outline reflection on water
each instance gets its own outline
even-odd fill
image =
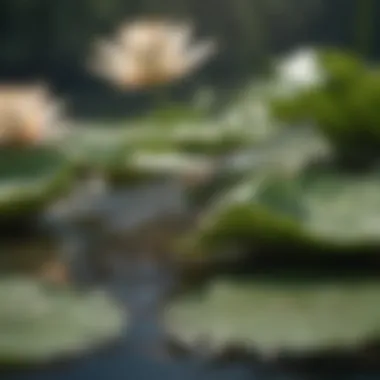
[[[174,181],[166,181],[154,183],[147,185],[137,185],[126,190],[122,188],[107,189],[96,180],[79,185],[77,190],[54,206],[47,212],[44,219],[45,223],[61,243],[63,250],[64,260],[70,264],[75,278],[82,283],[90,283],[99,279],[94,278],[94,265],[107,266],[111,266],[112,272],[119,271],[127,265],[119,260],[138,254],[140,257],[153,249],[157,249],[159,235],[163,237],[173,225],[186,218],[188,208],[187,199],[181,183]],[[96,262],[101,256],[101,264]],[[103,260],[107,256],[107,263]]]
[[[144,252],[145,245],[119,244],[109,250],[109,236],[116,237],[136,230],[151,220],[167,214],[176,215],[185,215],[188,209],[182,187],[175,183],[154,184],[148,188],[138,188],[126,191],[117,190],[109,195],[100,191],[84,197],[77,195],[69,200],[59,212],[57,207],[47,218],[49,229],[61,244],[55,246],[40,237],[35,239],[24,240],[24,245],[13,246],[7,245],[7,250],[12,249],[12,255],[4,255],[0,260],[11,257],[7,265],[15,270],[35,271],[37,266],[48,258],[59,257],[69,263],[74,273],[74,278],[82,284],[92,284],[102,282],[116,298],[127,307],[131,314],[131,325],[121,345],[117,348],[66,364],[34,372],[0,373],[1,380],[61,380],[104,379],[117,380],[121,379],[174,380],[241,380],[256,379],[281,380],[328,379],[327,375],[316,377],[293,375],[276,375],[274,369],[263,370],[257,366],[235,362],[221,367],[210,366],[197,351],[183,358],[175,358],[170,356],[164,327],[160,318],[161,311],[165,306],[166,297],[175,286],[176,278],[174,271],[163,262],[153,260],[151,252]],[[107,268],[107,276],[99,277],[95,267],[90,265],[98,255],[104,254],[109,259],[102,262]],[[341,377],[343,380],[378,379],[379,376],[358,376],[351,374]],[[140,236],[141,243],[147,241],[152,231],[148,229]],[[335,374],[331,379],[338,379]],[[137,253],[134,249],[141,249]]]

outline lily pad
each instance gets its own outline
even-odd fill
[[[262,138],[254,129],[246,126],[238,128],[232,126],[223,120],[219,120],[205,119],[194,124],[184,120],[178,121],[177,125],[173,127],[164,127],[157,125],[144,125],[132,128],[126,133],[129,147],[136,151],[141,150],[148,150],[151,152],[171,152],[201,154],[216,156],[227,154],[260,141]]]
[[[195,345],[199,341],[209,341],[211,347],[218,349],[237,343],[250,346],[264,354],[288,353],[293,354],[304,354],[331,349],[354,349],[380,338],[380,282],[365,280],[352,281],[348,280],[294,279],[289,280],[269,278],[246,279],[220,278],[213,281],[203,293],[190,293],[175,300],[167,310],[166,321],[171,334],[191,345]]]
[[[331,249],[343,252],[361,252],[366,249],[371,249],[380,245],[380,195],[378,190],[380,185],[380,174],[374,173],[365,175],[349,174],[340,172],[311,169],[297,174],[278,173],[254,175],[248,180],[221,196],[210,210],[205,213],[195,237],[197,243],[209,248],[228,242],[238,244],[242,248],[252,245],[271,246],[275,244],[297,244],[301,247],[308,247],[327,252]]]
[[[246,148],[256,145],[274,134],[275,130],[273,122],[268,120],[269,116],[265,101],[258,97],[264,92],[260,90],[255,88],[254,99],[250,93],[246,94],[239,99],[236,106],[230,107],[227,113],[219,117],[207,115],[198,115],[194,117],[193,113],[182,109],[168,110],[140,119],[132,120],[126,125],[99,125],[79,126],[74,129],[64,144],[65,149],[78,165],[101,170],[113,177],[129,180],[136,178],[140,179],[139,167],[135,165],[136,157],[159,155],[157,159],[161,162],[162,155],[181,157],[180,161],[186,166],[195,166],[199,161],[199,156],[203,156],[208,160],[219,159]],[[160,175],[173,175],[170,169],[167,174],[161,164]],[[143,180],[148,173],[144,168],[142,174]],[[151,174],[155,174],[154,168]]]
[[[71,179],[72,167],[67,157],[56,150],[48,148],[27,148],[17,149],[7,148],[0,150],[0,216],[4,217],[15,217],[39,211],[43,207],[55,197],[68,187]]]
[[[224,171],[232,173],[238,172],[244,174],[251,172],[291,171],[296,172],[313,162],[323,161],[330,158],[332,150],[328,143],[314,127],[305,125],[300,125],[291,129],[284,129],[258,144],[253,145],[232,155],[225,160]]]
[[[130,165],[130,167],[143,173],[149,173],[153,175],[182,175],[184,176],[204,172],[209,173],[214,167],[213,162],[209,157],[201,155],[182,154],[174,152],[160,153],[153,153],[141,151],[129,155],[126,161],[126,166]]]
[[[89,166],[96,169],[103,169],[113,164],[120,151],[124,151],[126,146],[126,131],[124,127],[101,125],[97,126],[79,125],[72,129],[71,132],[63,143],[65,152],[69,155],[73,162],[80,166],[81,165]]]
[[[183,123],[174,130],[171,137],[176,148],[182,152],[204,154],[218,156],[227,154],[238,151],[246,147],[257,144],[271,136],[271,132],[270,128],[262,125],[258,125],[258,116],[251,115],[250,121],[244,119],[235,121],[223,114],[222,117],[218,119],[202,121],[195,125]],[[252,105],[253,113],[258,113],[261,111],[254,109],[258,106]]]
[[[208,159],[197,154],[193,155],[181,151],[176,144],[173,136],[166,130],[144,125],[144,126],[125,128],[94,128],[90,127],[79,129],[66,141],[65,149],[77,166],[98,170],[112,180],[120,180],[124,183],[143,181],[165,176],[172,176],[185,168],[191,170],[202,162],[202,168]]]
[[[124,325],[124,316],[120,309],[104,294],[100,292],[84,293],[77,293],[70,288],[54,287],[26,278],[3,278],[0,282],[0,297],[2,305],[0,313],[0,361],[3,365],[20,364],[41,364],[54,360],[79,355],[86,351],[95,349],[118,338]]]

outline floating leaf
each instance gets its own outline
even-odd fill
[[[206,213],[199,228],[197,240],[202,244],[228,242],[237,242],[241,245],[263,244],[270,245],[280,240],[284,243],[313,244],[315,248],[328,248],[352,251],[378,246],[380,233],[380,196],[378,190],[380,183],[380,175],[376,174],[358,175],[339,172],[315,170],[310,169],[297,175],[264,174],[255,175],[220,198],[211,210]]]
[[[213,127],[202,129],[198,126],[194,129],[186,128],[173,128],[169,130],[163,129],[156,126],[143,125],[138,127],[110,129],[102,128],[84,128],[75,132],[66,142],[65,149],[77,165],[100,170],[109,175],[129,180],[135,178],[143,179],[149,177],[182,174],[182,170],[193,172],[202,172],[204,167],[212,165],[213,159],[210,155],[222,154],[238,148],[242,143],[247,144],[247,139],[242,138],[241,134],[236,138],[228,131],[223,134],[221,130]]]
[[[207,125],[199,123],[196,127],[188,125],[173,131],[173,140],[174,144],[178,150],[190,153],[213,155],[214,156],[223,155],[238,151],[248,146],[255,145],[263,139],[255,130],[248,125],[233,129],[230,125],[216,122]]]
[[[327,349],[350,349],[380,338],[380,282],[367,281],[296,279],[286,281],[276,278],[262,278],[243,280],[221,278],[215,281],[201,294],[188,294],[175,301],[168,309],[166,319],[170,333],[191,344],[208,339],[211,345],[217,348],[237,343],[250,346],[266,354],[280,352],[305,353]]]
[[[142,150],[154,152],[174,152],[200,154],[205,154],[214,156],[227,154],[260,141],[262,138],[255,132],[254,128],[249,128],[249,126],[240,126],[240,128],[234,128],[224,121],[204,119],[196,122],[194,122],[183,119],[177,121],[176,126],[162,126],[155,124],[150,125],[146,124],[136,128],[131,128],[127,133],[128,146],[134,150]]]
[[[142,119],[133,121],[128,126],[122,125],[117,127],[101,125],[88,127],[80,126],[72,130],[71,136],[66,140],[65,148],[76,162],[84,164],[90,167],[101,169],[108,173],[116,172],[117,176],[129,179],[135,176],[139,177],[134,167],[135,158],[148,155],[185,156],[189,166],[199,161],[198,156],[212,156],[212,160],[221,158],[241,150],[260,143],[273,135],[276,129],[269,117],[268,109],[263,98],[270,91],[262,85],[256,86],[241,97],[233,107],[219,117],[211,117],[191,108],[177,107],[166,108]],[[166,174],[163,169],[161,174]],[[171,176],[170,170],[167,174]]]
[[[207,173],[213,169],[212,161],[206,156],[194,155],[175,153],[152,153],[140,151],[130,155],[126,161],[126,165],[129,165],[139,171],[154,174],[178,175],[195,174],[204,172]]]
[[[329,157],[331,153],[330,148],[325,139],[313,128],[305,126],[299,126],[298,128],[286,129],[258,144],[253,145],[249,148],[232,155],[226,163],[224,170],[231,172],[239,172],[243,173],[252,172],[266,172],[275,170],[284,171],[298,171],[311,162],[321,160]]]
[[[227,125],[208,125],[204,127],[199,125],[192,127],[184,125],[172,129],[169,135],[164,132],[160,134],[156,128],[149,129],[131,130],[129,136],[130,148],[126,154],[126,162],[124,171],[138,172],[165,175],[188,176],[192,178],[205,173],[207,178],[214,176],[229,176],[238,172],[243,173],[257,168],[262,169],[280,165],[302,163],[307,162],[311,159],[324,155],[327,150],[326,143],[312,130],[307,128],[300,130],[286,131],[271,138],[262,136],[258,138],[254,131],[234,129]]]
[[[71,134],[66,139],[64,143],[64,149],[74,162],[80,165],[84,165],[96,168],[106,168],[113,163],[118,155],[125,150],[127,141],[125,136],[126,132],[125,128],[118,127],[94,126],[81,125],[73,129]]]
[[[37,282],[27,278],[3,278],[0,282],[0,298],[2,306],[0,312],[0,362],[4,364],[12,364],[23,363],[27,364],[42,363],[68,356],[74,356],[97,348],[106,343],[110,343],[120,335],[124,322],[123,312],[102,292],[82,293],[76,293],[73,289],[62,287],[49,287],[41,282]]]
[[[0,150],[0,214],[7,217],[22,215],[26,213],[35,212],[45,205],[68,185],[71,178],[71,165],[68,159],[62,154],[50,148],[28,148],[16,149],[10,148]]]

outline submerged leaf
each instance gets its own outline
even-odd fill
[[[170,332],[179,338],[191,344],[199,340],[209,339],[211,344],[220,348],[229,344],[239,343],[253,347],[264,353],[287,351],[302,353],[332,348],[341,349],[353,349],[358,346],[380,338],[380,283],[367,281],[319,280],[320,281],[294,279],[290,282],[272,278],[244,280],[222,279],[213,282],[203,294],[189,294],[180,298],[169,307],[166,316]]]

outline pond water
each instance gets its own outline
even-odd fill
[[[343,380],[379,379],[380,375],[350,374],[341,375],[335,374],[319,376],[276,373],[276,368],[263,368],[257,364],[236,361],[220,365],[212,365],[200,352],[172,355],[168,347],[168,340],[160,317],[168,294],[177,284],[176,272],[162,262],[153,260],[150,254],[134,254],[128,246],[119,245],[114,248],[115,252],[108,263],[107,275],[99,278],[88,263],[95,251],[103,249],[105,236],[116,236],[162,214],[185,215],[188,211],[188,206],[181,187],[178,183],[166,182],[153,185],[147,188],[138,188],[126,191],[117,190],[105,193],[101,186],[96,187],[96,191],[79,191],[47,215],[49,228],[61,242],[61,251],[64,259],[69,261],[80,284],[93,286],[95,284],[105,286],[131,313],[131,323],[120,344],[115,348],[64,364],[41,370],[18,372],[0,372],[0,380],[63,380],[102,379],[119,380],[129,378],[135,380],[143,379],[152,380],[194,380],[244,380],[249,379],[267,380],[345,379]]]

